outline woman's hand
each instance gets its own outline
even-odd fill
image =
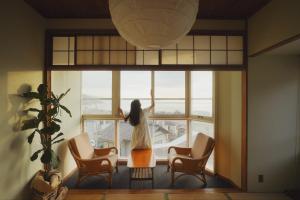
[[[118,108],[118,113],[121,115],[123,115],[123,111],[119,106]]]
[[[154,92],[152,88],[150,92],[151,98],[152,99],[154,99]]]

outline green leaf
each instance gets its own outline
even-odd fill
[[[60,104],[60,108],[62,108],[65,112],[69,114],[70,117],[72,117],[72,115],[69,109],[68,110],[65,106],[61,105]]]
[[[44,111],[43,110],[37,114],[39,115],[37,116],[40,121],[42,121],[46,120],[46,116]]]
[[[63,135],[63,133],[61,132],[50,141],[53,141],[59,137]]]
[[[53,121],[61,123],[62,121],[60,119],[54,118],[53,117]]]
[[[53,144],[61,142],[65,139],[63,138],[61,139],[56,141],[51,144]]]
[[[36,130],[34,130],[28,137],[27,139],[29,144],[31,144],[33,140],[34,136],[36,132]]]
[[[27,93],[23,93],[23,97],[30,98],[39,99],[40,97],[39,93],[35,92],[25,92]]]
[[[57,107],[55,107],[53,108],[48,111],[48,115],[52,116],[58,113],[58,111]]]
[[[66,92],[61,94],[58,99],[59,102],[63,97],[67,95],[71,89],[70,87]]]
[[[53,127],[45,127],[40,130],[41,134],[44,134],[51,135],[56,132],[54,131]]]
[[[41,157],[41,162],[44,164],[49,164],[51,161],[51,154],[52,150],[48,149],[46,149],[43,153],[43,155]]]
[[[38,158],[38,154],[44,150],[42,149],[39,150],[32,154],[32,156],[30,158],[31,161],[33,161],[37,159]]]
[[[39,120],[35,117],[33,118],[28,120],[24,120],[23,122],[23,126],[22,126],[21,130],[26,130],[34,128],[37,128],[39,123]]]
[[[56,124],[53,120],[50,124],[50,127],[52,127],[54,131],[54,132],[58,132],[60,129],[61,128],[59,124]]]
[[[57,156],[53,150],[51,150],[51,165],[54,169],[58,168],[58,167],[60,160],[58,156]]]
[[[30,108],[23,111],[27,112],[40,112],[41,110],[34,108]]]
[[[51,97],[56,100],[57,100],[57,98],[53,92],[51,90]]]
[[[40,84],[37,89],[37,90],[40,95],[40,96],[45,97],[43,96],[47,96],[47,85],[45,84]]]

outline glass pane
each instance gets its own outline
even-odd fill
[[[134,51],[127,51],[127,63],[128,65],[132,65],[136,64],[136,52]]]
[[[210,36],[194,36],[194,49],[209,50],[210,50]]]
[[[226,36],[211,36],[211,49],[214,50],[226,50]]]
[[[178,45],[178,49],[187,49],[192,50],[193,48],[193,36],[186,36],[184,37],[179,41],[177,45]]]
[[[126,64],[126,51],[111,51],[110,54],[110,64]]]
[[[151,134],[153,147],[155,154],[158,158],[159,159],[166,159],[168,154],[168,148],[171,146],[178,146],[185,147],[187,144],[186,125],[186,121],[184,120],[152,120],[154,121],[149,121],[149,126]]]
[[[144,55],[143,56],[143,51],[142,50],[138,50],[137,52],[136,50],[136,64],[139,65],[143,65]]]
[[[68,52],[53,52],[53,60],[52,64],[55,65],[68,65]]]
[[[112,120],[85,120],[84,123],[84,132],[88,133],[91,145],[96,148],[105,148],[115,146],[114,141],[114,136],[115,130],[114,121]]]
[[[212,107],[213,87],[213,72],[209,71],[192,71],[191,74],[191,114],[194,115],[203,116],[207,116],[211,117],[212,115]]]
[[[211,54],[211,64],[226,64],[226,51],[212,51]]]
[[[150,96],[151,86],[151,72],[149,71],[122,71],[121,74],[121,105],[122,109],[126,112],[129,112],[130,106],[131,101],[134,99],[138,99],[141,101],[142,107],[143,108],[150,106],[150,102],[151,98]]]
[[[190,143],[190,147],[192,147],[196,137],[198,133],[203,133],[213,138],[214,138],[214,125],[211,123],[195,121],[191,121],[191,126],[190,131],[191,129]],[[213,172],[214,172],[214,151],[213,151],[205,167]]]
[[[83,71],[82,74],[82,103],[81,107],[83,115],[84,114],[111,114],[112,112],[112,72],[110,71]]]
[[[97,50],[109,50],[109,37],[107,36],[95,36],[94,39],[94,49]]]
[[[228,36],[228,50],[242,50],[243,48],[243,37],[241,36]]]
[[[124,122],[124,120],[120,120],[119,123],[119,137],[120,153],[120,157],[127,158],[131,150],[131,137],[133,128],[128,122]]]
[[[93,52],[91,51],[77,51],[77,64],[79,65],[83,65],[92,64]]]
[[[210,52],[208,51],[196,51],[194,52],[195,60],[195,64],[210,64]]]
[[[162,64],[176,64],[176,51],[170,50],[162,50]]]
[[[243,64],[243,52],[241,51],[228,51],[228,64]]]
[[[158,51],[144,51],[144,64],[147,65],[158,65]]]
[[[69,52],[69,65],[74,65],[75,57],[74,58],[75,53],[73,52]]]
[[[193,51],[180,51],[179,49],[178,54],[178,64],[193,64]]]
[[[185,98],[185,72],[183,71],[156,71],[155,74],[155,98]]]
[[[113,50],[126,50],[126,42],[122,37],[118,36],[111,36],[110,39],[110,49]]]
[[[179,71],[159,71],[155,72],[155,103],[156,101],[155,112],[157,114],[184,114],[185,112],[185,72]]]
[[[91,36],[78,36],[77,39],[77,50],[93,50],[93,37]]]
[[[166,99],[160,100],[162,99],[157,100],[156,98],[155,102],[155,104],[154,111],[155,109],[155,114],[162,115],[184,115],[185,113],[185,102],[184,98],[182,99],[175,99],[177,100],[171,99]]]
[[[68,50],[69,48],[69,41],[68,43],[69,38],[67,37],[53,37],[53,48],[54,52],[56,50]]]
[[[109,51],[94,51],[94,64],[109,64]]]

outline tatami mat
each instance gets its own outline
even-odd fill
[[[231,200],[290,200],[292,199],[283,194],[279,193],[229,193],[228,196],[229,196]]]
[[[168,200],[228,200],[228,199],[225,194],[221,193],[190,193],[185,193],[181,194],[168,194]]]
[[[105,200],[164,200],[165,198],[165,194],[161,193],[153,193],[149,194],[106,194],[105,196]]]
[[[170,190],[169,191],[153,190],[154,191],[148,190],[149,191],[142,190],[138,191],[138,190],[132,192],[132,190],[85,190],[70,190],[67,196],[66,200],[293,200],[282,193],[231,193],[231,191],[220,191],[210,192],[200,191],[182,190],[178,191],[174,190],[174,192]]]

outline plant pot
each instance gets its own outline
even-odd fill
[[[56,171],[51,171],[50,174],[50,180],[48,181],[44,180],[44,171],[40,170],[35,176],[32,181],[31,183],[32,195],[32,199],[35,200],[56,200],[60,195],[59,195],[62,191],[66,193],[66,189],[65,191],[61,186],[62,181],[61,180],[61,176],[60,172]],[[59,199],[64,199],[60,197]]]

